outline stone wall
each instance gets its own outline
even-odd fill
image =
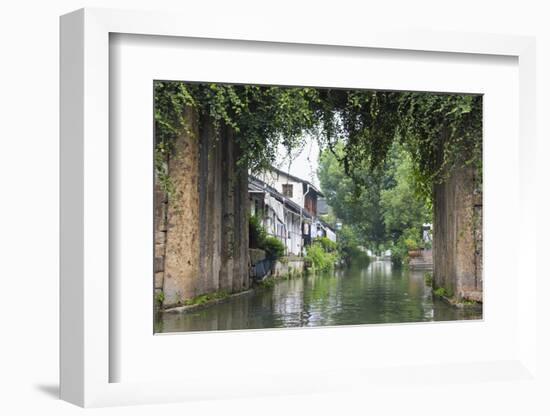
[[[476,187],[475,172],[474,168],[461,168],[453,172],[447,181],[434,187],[434,234],[433,243],[434,283],[437,288],[444,288],[449,295],[458,301],[465,300],[482,301],[482,245],[483,241],[482,228],[482,194]]]
[[[282,258],[276,261],[272,269],[272,277],[276,278],[298,276],[304,274],[304,260],[300,257],[291,256]]]
[[[199,157],[199,133],[197,115],[189,110],[186,115],[190,130],[177,138],[174,143],[174,152],[167,157],[166,162],[172,189],[169,195],[161,191],[158,183],[156,183],[155,213],[156,218],[155,225],[156,244],[155,249],[155,291],[158,293],[162,291],[164,295],[164,304],[169,305],[176,304],[188,297],[192,297],[197,290],[196,282],[199,271],[199,247],[198,232],[199,220],[198,216],[200,210],[198,193]]]
[[[181,304],[186,300],[205,293],[220,291],[236,292],[247,289],[249,285],[248,272],[249,268],[248,243],[248,193],[247,170],[238,167],[239,149],[230,130],[226,129],[216,136],[211,121],[201,121],[194,111],[188,110],[186,115],[189,131],[176,138],[174,152],[166,161],[172,189],[167,196],[156,183],[155,188],[155,293],[163,293],[163,306],[168,307]]]
[[[154,216],[155,243],[154,254],[154,282],[155,296],[163,292],[164,276],[166,244],[167,220],[166,216],[167,212],[167,196],[158,183],[155,183],[154,188]]]

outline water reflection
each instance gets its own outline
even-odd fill
[[[437,299],[433,299],[431,291],[425,284],[423,272],[393,269],[390,262],[377,261],[364,268],[353,268],[338,270],[332,273],[279,281],[271,288],[258,290],[252,293],[232,298],[222,303],[199,310],[182,314],[166,313],[160,316],[156,323],[156,332],[170,332],[272,328],[362,324],[413,322],[472,319],[481,319],[481,308],[456,309]]]

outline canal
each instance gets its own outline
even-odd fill
[[[261,288],[250,293],[232,297],[220,303],[184,313],[164,313],[157,318],[155,332],[173,332],[298,327],[438,321],[481,319],[481,306],[456,308],[433,296],[430,288],[426,285],[423,271],[411,271],[393,268],[389,261],[376,261],[365,267],[353,267],[318,275],[310,275],[299,278],[278,280],[272,287]]]

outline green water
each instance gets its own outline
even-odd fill
[[[481,319],[481,307],[455,308],[434,297],[424,281],[424,272],[392,268],[391,262],[377,261],[364,268],[353,267],[324,274],[278,281],[273,287],[260,289],[253,292],[228,299],[224,302],[186,313],[165,313],[157,318],[156,332],[171,332],[248,329],[324,326],[435,321]]]

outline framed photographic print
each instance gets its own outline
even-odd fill
[[[155,265],[154,274],[156,333],[171,332],[329,326],[473,319],[482,319],[482,95],[211,83],[154,80],[155,145]]]
[[[84,406],[143,403],[366,388],[378,390],[399,379],[398,388],[427,383],[535,382],[536,307],[531,290],[517,284],[520,276],[534,288],[537,275],[527,247],[534,238],[534,218],[526,214],[534,203],[529,177],[534,170],[534,41],[529,38],[467,34],[387,33],[372,31],[325,36],[321,31],[253,31],[237,36],[227,28],[180,24],[177,15],[86,9],[64,16],[61,21],[62,138],[61,393],[63,399]],[[507,262],[498,261],[503,253],[511,253]]]

